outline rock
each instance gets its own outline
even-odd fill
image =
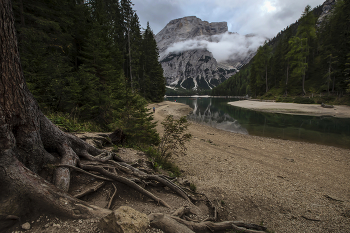
[[[27,222],[23,224],[22,225],[21,227],[23,228],[21,229],[28,230],[32,227],[31,226],[29,222]]]
[[[149,226],[150,222],[146,215],[135,210],[130,207],[126,206],[122,206],[110,214],[101,219],[98,225],[99,228],[105,232],[122,233],[141,233],[145,232],[146,228]]]
[[[336,3],[336,0],[327,0],[323,3],[322,12],[318,19],[316,24],[317,28],[321,27],[323,22],[324,22],[328,15],[329,16],[331,13],[333,8]]]
[[[227,22],[220,22],[210,23],[193,16],[171,20],[155,37],[160,54],[160,62],[164,71],[164,75],[166,78],[167,85],[171,86],[180,87],[187,89],[211,89],[235,74],[241,66],[249,62],[251,58],[255,55],[256,51],[250,51],[246,54],[242,55],[236,55],[229,60],[218,62],[211,53],[206,48],[172,52],[168,49],[178,42],[192,43],[195,44],[201,41],[215,42],[219,41],[218,36],[224,33],[232,34],[237,34],[228,32]],[[255,35],[244,36],[247,40]]]

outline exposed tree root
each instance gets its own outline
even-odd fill
[[[106,183],[107,182],[102,182],[98,184],[94,187],[88,189],[78,194],[74,195],[75,198],[80,198],[88,194],[95,192],[105,185]]]
[[[87,165],[80,164],[81,168],[87,170],[96,171],[103,175],[104,175],[116,181],[123,183],[139,192],[148,197],[152,199],[158,203],[160,203],[164,206],[170,208],[171,208],[166,202],[159,198],[154,195],[148,191],[138,185],[134,182],[126,178],[112,173],[100,167],[95,166]]]
[[[131,170],[135,176],[141,179],[146,180],[154,180],[168,187],[172,190],[177,193],[186,200],[190,202],[192,202],[191,201],[188,196],[184,191],[184,190],[172,182],[165,178],[157,175],[150,175],[133,167],[128,164],[124,163],[119,163],[122,165],[123,165]]]
[[[194,232],[199,233],[205,233],[220,232],[231,229],[236,230],[243,233],[261,233],[267,229],[264,227],[252,224],[247,224],[240,222],[232,221],[228,221],[216,223],[208,221],[202,222],[196,223],[198,222],[189,221],[182,219],[178,217],[168,215],[161,213],[155,213],[148,216],[150,220],[152,227],[158,228],[168,233],[178,233],[182,232],[186,233],[190,233]]]
[[[107,209],[110,209],[112,203],[117,192],[117,190],[116,186],[112,183],[112,184],[114,188],[114,192],[110,199],[110,200],[107,206]]]
[[[113,180],[108,178],[96,175],[88,172],[80,168],[74,166],[68,165],[57,165],[57,167],[62,167],[60,166],[64,167],[71,168],[80,172],[88,175],[101,180],[109,181],[113,181]]]

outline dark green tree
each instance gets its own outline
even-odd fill
[[[158,62],[159,54],[157,44],[155,40],[153,32],[150,27],[148,22],[147,27],[143,34],[142,47],[142,59],[140,73],[140,92],[145,98],[156,102],[160,102],[163,98],[165,94],[165,79],[163,75],[163,70],[161,65],[159,61]]]

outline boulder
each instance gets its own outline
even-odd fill
[[[150,224],[150,222],[146,214],[141,213],[128,206],[122,206],[116,210],[112,213],[106,216],[99,221],[98,227],[104,232],[109,233],[143,233]]]

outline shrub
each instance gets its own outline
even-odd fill
[[[310,98],[301,97],[297,97],[294,99],[294,103],[307,104],[313,104],[315,103],[314,99]]]
[[[46,115],[48,119],[62,130],[66,132],[101,132],[105,131],[105,130],[95,123],[91,121],[81,121],[71,116],[67,113],[54,112],[56,113],[47,113]]]
[[[161,157],[165,158],[169,158],[172,153],[177,154],[183,154],[187,149],[185,145],[186,142],[189,141],[192,136],[191,134],[185,133],[189,125],[188,121],[187,121],[186,117],[182,117],[176,121],[171,114],[161,123],[164,127],[164,133],[160,143],[158,147],[158,151]]]
[[[155,170],[162,169],[169,171],[169,176],[173,177],[177,177],[181,175],[180,169],[174,164],[166,158],[162,157],[159,153],[158,150],[151,146],[143,150],[152,162],[153,163],[153,167]]]
[[[114,131],[116,129],[120,129],[125,136],[126,140],[127,146],[134,147],[141,147],[145,145],[158,145],[160,141],[159,136],[155,128],[157,123],[153,121],[153,117],[151,112],[147,108],[147,104],[146,100],[137,94],[128,94],[128,98],[124,99],[122,104],[120,104],[120,108],[114,111],[114,122],[108,126]]]
[[[276,102],[279,102],[292,103],[294,102],[294,99],[291,97],[277,97]]]

